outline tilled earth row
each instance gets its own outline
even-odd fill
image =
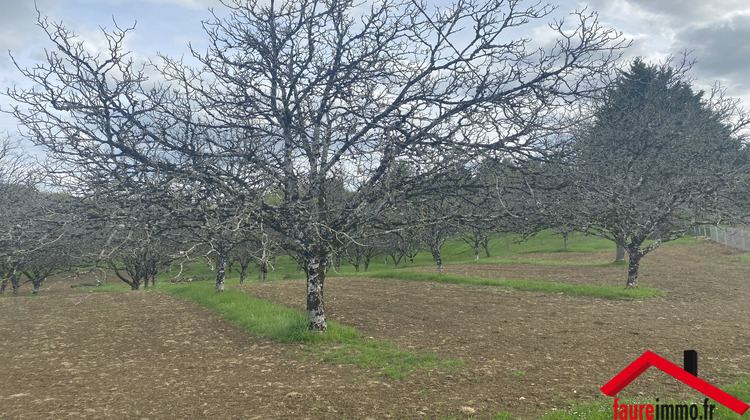
[[[698,350],[700,377],[720,387],[750,373],[750,289],[746,280],[750,264],[741,262],[733,250],[707,243],[666,245],[643,258],[641,282],[665,290],[667,296],[645,300],[621,301],[538,292],[508,291],[491,287],[394,280],[330,277],[325,281],[328,318],[356,328],[364,335],[467,362],[455,372],[421,372],[404,379],[387,379],[372,371],[315,360],[297,344],[281,344],[254,337],[198,306],[159,292],[104,293],[77,292],[62,282],[40,297],[0,299],[0,417],[7,418],[353,418],[436,418],[471,415],[480,419],[505,410],[521,417],[534,417],[574,402],[602,397],[599,387],[648,349],[680,365],[684,349]],[[627,267],[549,266],[521,264],[472,264],[447,266],[447,273],[484,277],[529,278],[552,281],[624,285]],[[650,369],[623,391],[623,395],[641,395],[668,398],[703,398],[658,370]],[[304,306],[304,281],[291,280],[243,286],[246,293],[300,309]],[[523,259],[574,261],[609,261],[610,253],[523,255]]]

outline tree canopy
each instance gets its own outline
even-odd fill
[[[728,220],[737,215],[729,214],[727,203],[730,194],[743,179],[737,175],[747,169],[747,153],[738,134],[745,122],[734,122],[702,92],[693,91],[686,69],[675,69],[667,65],[649,65],[637,58],[620,76],[596,108],[592,121],[575,140],[575,176],[580,187],[582,206],[578,209],[585,214],[591,228],[626,248],[630,263],[627,287],[636,287],[640,258],[663,243],[680,237],[695,224]]]

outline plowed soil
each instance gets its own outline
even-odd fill
[[[697,349],[699,376],[720,387],[750,373],[750,263],[740,261],[736,251],[714,244],[668,244],[644,257],[640,282],[665,290],[667,296],[644,300],[618,301],[541,292],[507,291],[492,287],[364,278],[330,278],[326,280],[326,308],[329,319],[354,327],[365,335],[466,362],[456,372],[421,372],[404,379],[388,379],[368,370],[316,360],[296,344],[282,344],[254,337],[205,309],[160,292],[91,293],[69,288],[72,281],[51,282],[39,297],[0,298],[0,418],[227,418],[331,419],[430,418],[487,418],[499,412],[510,412],[520,418],[533,418],[571,403],[601,398],[600,387],[647,349],[681,365],[683,349]],[[472,264],[446,266],[447,273],[480,277],[524,278],[573,283],[625,285],[627,266],[559,266],[516,264]],[[702,400],[702,396],[657,369],[649,369],[620,394]],[[300,309],[304,307],[304,281],[292,280],[246,285],[241,289],[252,295]],[[614,256],[609,253],[523,255],[524,260],[607,262]]]

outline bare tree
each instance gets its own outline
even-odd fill
[[[555,129],[560,111],[576,98],[592,94],[625,43],[616,32],[600,27],[594,13],[573,13],[573,25],[555,21],[551,27],[558,40],[547,49],[532,49],[528,39],[513,36],[515,28],[550,16],[552,6],[508,2],[464,0],[448,9],[432,9],[415,1],[386,1],[364,8],[352,1],[284,1],[267,5],[260,1],[225,1],[230,16],[205,23],[210,45],[206,53],[192,52],[204,67],[194,70],[168,58],[161,69],[174,85],[169,88],[147,87],[145,75],[121,49],[127,29],[104,34],[111,49],[100,56],[91,55],[63,26],[39,20],[56,48],[47,52],[47,63],[21,72],[43,88],[31,90],[11,89],[8,94],[20,104],[13,110],[33,140],[73,166],[100,169],[120,178],[138,172],[165,176],[168,182],[205,182],[220,186],[229,197],[253,196],[255,218],[288,238],[288,251],[305,259],[309,329],[326,331],[323,288],[329,258],[342,237],[394,201],[390,190],[382,188],[382,178],[396,162],[405,161],[417,168],[415,177],[426,178],[482,154],[499,152],[532,153],[544,132]],[[332,179],[340,180],[348,193],[334,209],[325,199]],[[217,135],[205,136],[204,127],[210,127]]]
[[[20,286],[25,282],[31,282],[34,294],[38,293],[42,284],[49,276],[58,271],[69,268],[78,260],[76,242],[81,238],[74,235],[75,230],[72,226],[77,224],[77,200],[65,195],[40,192],[33,186],[0,184],[0,213],[3,217],[0,235],[0,270],[4,281],[2,287],[4,291],[8,279],[12,286],[14,295],[18,295]]]

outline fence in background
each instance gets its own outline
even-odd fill
[[[734,228],[723,228],[715,226],[698,226],[690,230],[694,236],[702,236],[709,237],[711,241],[735,248],[745,251],[750,251],[750,230]]]

